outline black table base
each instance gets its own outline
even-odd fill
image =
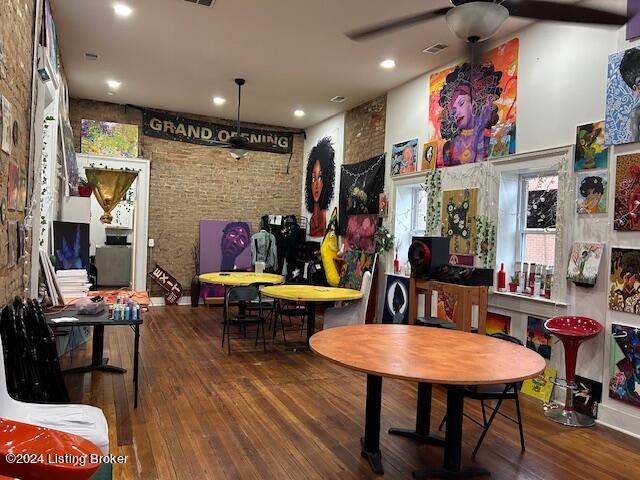
[[[373,472],[380,475],[384,473],[381,452],[379,446],[379,440],[381,409],[382,381],[382,376],[367,374],[367,388],[365,418],[365,431],[364,438],[361,438],[361,455],[368,460]]]
[[[418,383],[418,390],[416,416],[416,429],[390,428],[388,432],[390,434],[405,437],[422,443],[440,446],[445,446],[445,439],[430,434],[430,421],[432,393],[432,385],[427,383]]]

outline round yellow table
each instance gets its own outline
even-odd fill
[[[308,346],[309,340],[315,331],[315,317],[316,303],[323,302],[348,301],[361,299],[363,295],[360,291],[351,289],[308,285],[290,284],[286,285],[265,286],[261,291],[262,294],[273,298],[295,301],[302,301],[306,303],[307,311],[307,336],[306,341]]]
[[[210,284],[218,284],[228,286],[247,286],[256,284],[269,285],[275,285],[284,283],[284,277],[281,275],[266,273],[244,272],[218,272],[216,273],[208,273],[200,275],[199,278],[200,282]]]

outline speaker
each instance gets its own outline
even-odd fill
[[[411,276],[415,278],[429,279],[436,276],[439,269],[448,264],[449,258],[449,239],[442,237],[413,237],[411,247],[410,245],[408,256],[411,267]]]

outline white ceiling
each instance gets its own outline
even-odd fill
[[[248,80],[243,95],[242,119],[249,122],[305,128],[339,112],[357,105],[438,66],[445,64],[465,53],[465,46],[453,36],[443,18],[364,42],[353,42],[344,36],[343,32],[401,16],[450,5],[448,0],[217,0],[213,9],[180,0],[51,0],[64,65],[71,96],[228,118],[235,118],[236,88],[232,80],[240,75]],[[134,13],[125,19],[114,16],[113,5],[116,1],[132,6]],[[497,34],[504,35],[526,26],[526,21],[510,18]],[[421,49],[436,43],[448,43],[451,47],[435,56],[422,53]],[[107,94],[106,79],[117,79],[123,83],[114,96]],[[595,0],[587,3],[608,7],[624,5],[624,0]],[[384,71],[378,65],[384,58],[395,58],[398,67]],[[222,107],[213,106],[213,95],[224,96],[228,102]],[[330,103],[329,99],[337,95],[348,97],[343,104]],[[292,115],[296,108],[303,108],[308,115],[300,119]],[[85,52],[99,54],[98,62],[85,60]]]

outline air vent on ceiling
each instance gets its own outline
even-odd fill
[[[85,60],[94,61],[98,61],[99,59],[99,58],[98,54],[86,52],[84,55],[85,56]]]
[[[422,50],[423,53],[436,54],[440,52],[448,47],[448,45],[440,43],[438,43],[433,45]]]
[[[216,0],[184,0],[187,1],[187,2],[196,4],[209,7],[213,7],[215,3]]]
[[[342,96],[336,96],[332,98],[331,97],[330,101],[336,103],[341,103],[345,101],[346,99],[346,97]]]

